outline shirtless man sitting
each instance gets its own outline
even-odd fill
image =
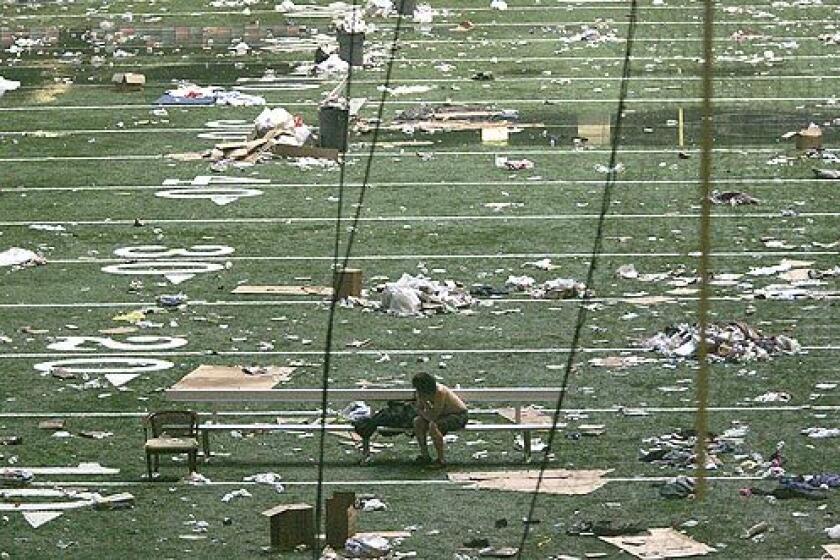
[[[446,386],[437,382],[433,376],[427,373],[418,373],[412,379],[412,384],[416,392],[416,407],[418,415],[414,420],[414,429],[421,453],[414,461],[419,464],[429,464],[433,462],[428,449],[427,436],[431,436],[437,455],[436,466],[445,466],[443,436],[450,432],[462,429],[467,425],[467,406],[453,391]]]

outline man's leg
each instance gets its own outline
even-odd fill
[[[443,435],[444,435],[435,422],[428,423],[428,432],[432,439],[437,455],[437,459],[438,463],[443,464],[444,462],[444,444]]]
[[[414,431],[421,453],[420,458],[425,458],[430,459],[427,442],[427,437],[429,429],[429,422],[420,416],[419,416],[414,418]]]

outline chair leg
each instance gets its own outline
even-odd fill
[[[152,478],[152,462],[151,455],[147,450],[146,455],[146,462],[147,466],[148,478],[151,482]]]
[[[527,464],[531,461],[532,446],[531,435],[530,431],[526,430],[523,433],[523,441],[524,459]]]
[[[197,472],[197,450],[188,453],[188,462],[190,473]]]
[[[205,461],[209,460],[210,456],[209,432],[210,430],[202,430],[202,443],[204,458]]]
[[[159,454],[155,454],[153,460],[153,468],[155,473],[159,473],[159,465],[160,463],[159,458]]]

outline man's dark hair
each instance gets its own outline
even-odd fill
[[[434,377],[430,373],[422,372],[414,375],[412,379],[412,385],[419,393],[428,395],[436,393],[437,383]]]

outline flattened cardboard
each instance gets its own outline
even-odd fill
[[[239,285],[230,293],[242,295],[244,294],[251,295],[308,295],[331,296],[333,292],[332,288],[324,286],[305,286],[279,285],[275,286],[271,285]]]
[[[662,560],[670,558],[684,558],[705,555],[711,552],[715,552],[715,549],[703,543],[698,542],[670,528],[651,528],[646,535],[624,536],[609,537],[603,536],[599,538],[643,560]]]
[[[171,390],[221,389],[262,390],[270,390],[280,383],[288,381],[296,368],[288,367],[268,366],[265,374],[246,374],[241,367],[232,366],[201,365],[185,376],[174,385]]]
[[[602,478],[612,470],[583,470],[547,469],[540,488],[540,493],[559,495],[583,495],[591,493],[607,484],[609,480]],[[529,470],[525,471],[501,471],[479,472],[449,473],[449,479],[455,482],[466,483],[473,483],[478,489],[491,489],[524,492],[532,492],[536,489],[536,485],[539,474],[539,470]]]
[[[529,407],[525,407],[521,409],[521,414],[519,422],[525,424],[542,424],[551,425],[553,420],[552,415],[541,410]],[[517,422],[514,408],[502,408],[497,411],[499,415],[513,422]]]
[[[823,558],[835,560],[840,560],[840,544],[831,544],[827,545],[821,545],[826,550],[827,556],[824,555]]]

